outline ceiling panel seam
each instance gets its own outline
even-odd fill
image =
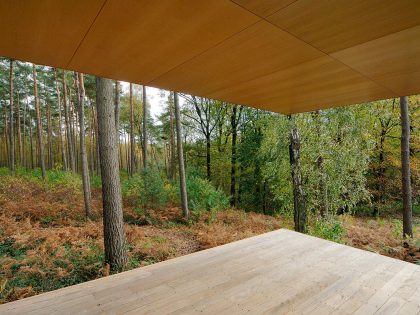
[[[271,13],[264,17],[265,16],[261,16],[254,12],[241,5],[234,0],[229,0],[232,2],[236,5],[253,14],[263,19],[264,19],[273,15],[284,9],[285,9],[291,5],[298,1],[299,0],[295,0],[288,4],[283,7],[280,8],[275,11],[276,12]]]
[[[102,5],[98,11],[95,17],[92,21],[84,35],[80,41],[71,57],[66,66],[67,70],[68,69],[74,57],[78,51],[80,47],[84,41],[91,29],[94,24],[99,16],[102,10],[105,6],[108,0],[104,0],[103,4]]]
[[[159,79],[164,76],[170,72],[183,65],[211,50],[212,49],[217,47],[222,44],[226,41],[235,36],[255,25],[263,20],[262,18],[257,15],[253,14],[258,18],[258,20],[245,27],[239,31],[225,38],[219,42],[207,48],[201,52],[187,59],[166,71],[153,78],[144,84],[146,85],[153,84],[154,81]]]
[[[368,76],[355,69],[349,65],[334,57],[320,49],[293,34],[287,30],[284,29],[273,23],[265,18],[261,19],[267,22],[292,36],[298,40],[312,47],[333,60],[343,65],[356,73],[357,73],[366,79],[372,82],[378,86],[383,88],[389,92],[393,94],[399,94],[394,91],[383,85],[377,82]],[[392,34],[385,35],[388,36],[395,33],[390,33]],[[352,46],[355,47],[357,46]]]

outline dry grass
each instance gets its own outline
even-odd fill
[[[415,223],[414,236],[413,240],[404,240],[402,237],[402,221],[398,218],[381,218],[375,219],[368,217],[354,217],[346,215],[342,219],[345,232],[344,240],[346,244],[355,247],[409,262],[416,263],[420,262],[420,230]]]
[[[96,219],[91,221],[84,218],[83,199],[80,192],[52,189],[46,191],[36,184],[20,178],[3,177],[0,187],[0,302],[11,301],[61,287],[97,278],[109,274],[109,268],[103,266],[103,228],[101,220],[101,203],[99,191],[94,192],[93,207]],[[189,224],[181,223],[180,217],[181,211],[178,207],[169,207],[159,210],[150,210],[139,215],[132,207],[126,206],[124,210],[126,220],[125,229],[127,238],[129,261],[129,268],[138,267],[201,250],[272,230],[280,227],[279,220],[271,217],[253,213],[247,213],[237,210],[228,210],[217,213],[207,213],[196,217]]]

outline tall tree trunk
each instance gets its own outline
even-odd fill
[[[209,181],[211,181],[211,142],[210,133],[207,127],[206,138],[206,161],[207,179]]]
[[[69,113],[70,133],[71,137],[70,139],[71,143],[70,143],[74,164],[74,169],[72,166],[72,171],[76,173],[78,169],[77,167],[77,163],[78,157],[76,150],[76,129],[74,116],[75,116],[74,110],[74,106],[73,104],[71,95],[72,95],[70,87],[68,87],[69,103],[68,101],[69,109]]]
[[[117,138],[118,148],[120,148],[120,138],[119,130],[120,110],[120,83],[119,81],[115,81],[115,123]],[[120,149],[119,152],[119,161],[121,158]],[[121,166],[118,168],[121,169]]]
[[[402,175],[402,184],[403,206],[403,235],[404,237],[408,236],[412,238],[413,237],[412,220],[412,193],[411,189],[410,166],[409,154],[410,124],[408,106],[408,96],[400,97],[401,123],[401,153]]]
[[[105,262],[110,264],[111,269],[118,270],[124,268],[127,262],[127,253],[125,249],[125,239],[121,190],[119,173],[118,152],[115,125],[115,112],[112,99],[112,80],[97,77],[96,81],[97,93],[97,108],[99,135],[100,158],[102,181],[103,212],[104,228]]]
[[[10,168],[10,163],[9,144],[9,138],[8,125],[7,108],[6,103],[3,108],[4,108],[4,139],[6,151],[6,163]]]
[[[189,216],[188,201],[186,185],[186,179],[184,163],[183,147],[182,136],[182,128],[180,111],[178,99],[178,94],[174,91],[174,102],[175,116],[176,124],[177,144],[178,156],[179,166],[178,164],[179,172],[180,183],[181,201],[181,205],[183,213],[184,219],[188,219]]]
[[[89,156],[90,174],[93,175],[94,173],[94,166],[93,147],[93,133],[94,135],[93,121],[91,117],[93,115],[92,111],[87,112],[89,113],[88,120],[89,130],[88,135],[89,133]]]
[[[46,174],[44,156],[43,140],[42,131],[42,124],[40,108],[38,93],[37,87],[36,74],[36,67],[34,63],[33,65],[33,70],[34,92],[35,103],[36,115],[37,123],[38,145],[38,153],[40,168],[41,166],[42,177],[45,181],[46,177]]]
[[[133,88],[132,83],[130,83],[129,92],[130,112],[130,163],[130,174],[128,174],[132,177],[134,175],[136,166],[135,155],[135,149],[134,128],[134,116],[133,95]]]
[[[47,145],[48,165],[48,169],[52,169],[53,164],[52,157],[52,136],[51,125],[50,110],[50,106],[48,100],[46,103],[47,124]]]
[[[23,129],[22,154],[22,165],[27,168],[26,153],[26,114],[28,105],[28,101],[26,96],[26,101],[24,105],[23,116]]]
[[[117,133],[117,139],[118,137],[119,133],[119,129],[120,111],[120,83],[119,81],[115,81],[115,125]],[[131,82],[130,85],[131,87]]]
[[[68,100],[67,93],[67,87],[65,75],[65,71],[63,69],[62,81],[63,79],[63,105],[64,109],[65,123],[67,139],[67,144],[69,159],[70,168],[72,172],[76,172],[75,161],[74,152],[72,148],[72,136],[70,123],[69,118],[69,112],[67,100]]]
[[[85,139],[85,134],[84,111],[84,102],[85,94],[84,81],[83,74],[77,73],[79,86],[78,89],[78,97],[79,101],[78,104],[79,106],[78,111],[79,115],[80,135],[80,145],[81,163],[82,177],[84,196],[85,211],[86,217],[90,218],[92,217],[91,202],[91,196],[90,181],[88,163],[86,150]]]
[[[17,106],[16,110],[17,114],[17,129],[18,137],[19,155],[19,165],[23,166],[22,165],[22,163],[23,157],[22,159],[23,153],[22,138],[21,129],[21,125],[20,106],[20,98],[18,93],[17,95]]]
[[[237,131],[237,107],[238,106],[234,105],[232,110],[231,119],[232,138],[231,149],[231,173],[230,194],[230,205],[233,207],[237,206],[236,205],[236,153]]]
[[[97,109],[96,111],[92,105],[94,123],[95,133],[95,156],[96,164],[95,162],[97,175],[101,176],[100,175],[100,171],[101,169],[100,167],[99,140],[98,122],[98,118]]]
[[[9,151],[10,157],[10,169],[13,174],[15,173],[15,139],[14,130],[13,99],[13,60],[10,60],[10,102],[9,107],[10,111],[9,114],[10,124],[9,122],[10,128],[9,135],[10,139],[9,141],[10,147]]]
[[[143,166],[145,170],[147,167],[147,147],[148,143],[147,124],[148,114],[147,105],[147,101],[146,88],[143,84]]]
[[[176,167],[176,154],[175,150],[174,121],[173,99],[173,94],[171,91],[170,94],[169,108],[170,128],[170,158],[169,179],[173,181],[174,179],[175,181]]]
[[[32,117],[33,116],[29,115],[29,129],[30,145],[30,149],[31,165],[31,169],[34,169],[34,162],[33,145],[33,141],[32,124]]]
[[[290,161],[292,180],[293,189],[294,205],[294,225],[296,231],[304,233],[307,231],[306,226],[307,211],[306,206],[306,197],[304,193],[302,180],[300,160],[300,137],[296,126],[292,117],[291,120],[290,140],[289,151]]]
[[[57,78],[57,71],[58,70],[54,69],[55,82],[57,97],[58,108],[59,116],[59,122],[58,120],[59,128],[58,127],[60,142],[61,155],[63,170],[68,170],[67,160],[66,155],[65,148],[65,144],[63,136],[62,127],[62,119],[61,106],[61,102],[60,91]]]

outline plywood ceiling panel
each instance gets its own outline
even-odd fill
[[[199,54],[227,38],[260,20],[255,15],[231,2],[224,0],[160,0],[157,6],[155,1],[145,0],[108,0],[76,54],[68,67],[91,73],[95,73],[107,77],[117,77],[124,80],[145,83],[164,73]]]
[[[420,0],[414,0],[296,0],[124,0],[72,0],[0,0],[0,39],[0,56],[24,60],[124,81],[155,86],[288,114],[292,113],[412,94],[420,92]]]
[[[230,0],[232,1],[261,17],[266,17],[280,10],[298,0]]]
[[[68,63],[76,50],[80,42],[98,13],[105,0],[94,0],[86,1],[82,0],[68,1],[47,0],[37,1],[28,1],[2,0],[0,3],[0,10],[1,14],[0,23],[0,33],[1,39],[0,52],[1,56],[12,57],[16,59],[27,60],[37,63],[63,67]]]
[[[366,42],[383,36],[409,28],[420,24],[420,0],[336,0],[332,1],[326,0],[299,0],[267,18],[271,22],[301,39],[327,53],[333,52]]]
[[[215,92],[211,96],[217,99],[231,99],[232,103],[247,104],[273,111],[287,114],[304,111],[310,111],[326,106],[322,104],[330,104],[334,106],[345,105],[361,102],[365,99],[372,100],[391,97],[392,93],[331,58],[326,56],[265,76],[237,85],[233,88],[226,89]]]
[[[420,56],[420,26],[408,29],[353,47],[332,54],[335,58],[348,65],[389,89],[400,95],[409,95],[418,92],[419,88]]]
[[[214,91],[233,87],[239,83],[244,82],[323,56],[319,51],[265,21],[260,22],[231,37],[215,47],[179,66],[149,83],[154,86],[170,87],[176,90],[194,92],[200,95],[210,95]]]

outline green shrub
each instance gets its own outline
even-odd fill
[[[211,183],[206,180],[196,176],[191,176],[187,178],[187,184],[188,200],[189,206],[192,211],[199,212],[205,210],[209,211],[214,210],[219,210],[226,209],[229,204],[229,200],[227,196],[220,190],[216,189]]]
[[[314,223],[313,229],[310,230],[310,234],[317,237],[340,243],[343,242],[341,238],[344,232],[341,221],[340,221],[335,218],[328,219],[322,219],[316,220],[315,225]]]
[[[144,208],[159,208],[165,205],[168,200],[168,193],[165,187],[165,183],[157,169],[153,168],[144,170],[125,180],[123,180],[122,187],[123,196],[129,200],[134,205],[140,206]]]

